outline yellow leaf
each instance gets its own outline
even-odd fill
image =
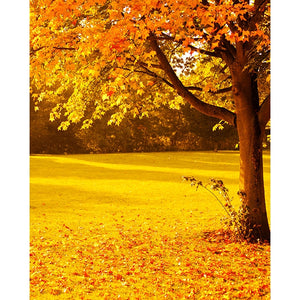
[[[138,89],[137,92],[138,95],[143,95],[145,93],[144,90],[140,89]]]
[[[107,94],[103,94],[102,96],[102,100],[108,100],[109,98]]]

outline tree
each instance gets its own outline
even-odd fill
[[[56,99],[57,103],[50,118],[64,118],[59,129],[67,129],[71,122],[82,122],[82,127],[87,127],[114,107],[118,110],[111,116],[111,122],[118,123],[126,116],[143,116],[163,105],[175,107],[187,102],[200,112],[224,121],[237,128],[240,148],[240,190],[244,200],[243,206],[248,210],[248,234],[253,239],[270,240],[270,234],[265,203],[262,157],[262,142],[264,129],[270,118],[269,67],[270,38],[269,33],[270,4],[268,0],[192,0],[188,1],[172,0],[165,1],[155,0],[88,0],[67,1],[59,0],[31,0],[31,74],[36,86],[46,82],[48,87],[59,86],[53,91],[49,90],[35,96],[39,101]],[[61,97],[71,88],[72,92],[69,97]],[[92,105],[93,109],[86,109]]]

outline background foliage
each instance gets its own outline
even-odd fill
[[[222,131],[218,130],[213,130],[214,125],[218,124],[218,120],[204,115],[186,105],[178,110],[162,107],[153,112],[150,117],[136,118],[133,117],[124,119],[119,125],[113,124],[107,125],[112,111],[105,114],[102,119],[95,121],[92,127],[85,129],[81,129],[79,124],[71,124],[67,131],[58,130],[59,121],[49,122],[49,117],[51,110],[51,106],[45,102],[41,104],[38,111],[34,111],[33,105],[31,105],[30,131],[31,139],[30,148],[32,153],[97,153],[120,152],[161,151],[196,150],[206,150],[235,149],[238,140],[236,129],[226,125]]]

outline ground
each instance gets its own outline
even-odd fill
[[[45,155],[31,156],[31,169],[30,231],[31,299],[249,299],[270,299],[270,246],[265,244],[253,244],[233,242],[223,236],[221,218],[225,216],[223,208],[208,192],[202,189],[196,190],[187,183],[182,181],[182,176],[194,176],[206,182],[211,177],[222,179],[234,198],[233,203],[238,207],[238,182],[239,156],[238,152],[167,152],[161,153],[106,154],[88,155]],[[270,185],[270,154],[265,152],[264,159],[267,206],[269,211]]]

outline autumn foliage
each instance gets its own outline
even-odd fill
[[[182,98],[175,94],[178,93],[194,106],[203,108],[209,114],[233,124],[235,106],[231,96],[232,80],[229,70],[229,56],[225,59],[228,51],[233,57],[239,46],[247,47],[248,58],[243,67],[250,69],[257,68],[265,58],[265,54],[269,49],[269,35],[263,22],[258,23],[264,14],[268,14],[269,7],[265,1],[233,1],[229,0],[217,1],[172,1],[163,1],[153,0],[128,2],[127,0],[113,1],[63,1],[31,0],[31,67],[32,83],[43,92],[35,95],[36,105],[43,100],[52,101],[55,107],[49,119],[62,118],[61,129],[66,129],[71,122],[83,121],[83,127],[89,127],[94,120],[103,116],[104,112],[113,107],[118,107],[118,112],[112,116],[111,122],[119,123],[123,117],[129,114],[135,116],[143,116],[157,107],[167,103],[172,107],[182,103]],[[170,63],[170,66],[163,65],[155,43],[159,43]],[[184,96],[184,90],[195,93],[199,100]],[[177,72],[185,88],[179,86],[180,82],[176,80],[174,70]],[[212,103],[230,110],[211,107],[205,103]],[[259,75],[265,81],[267,69]],[[263,97],[268,92],[261,89]]]

